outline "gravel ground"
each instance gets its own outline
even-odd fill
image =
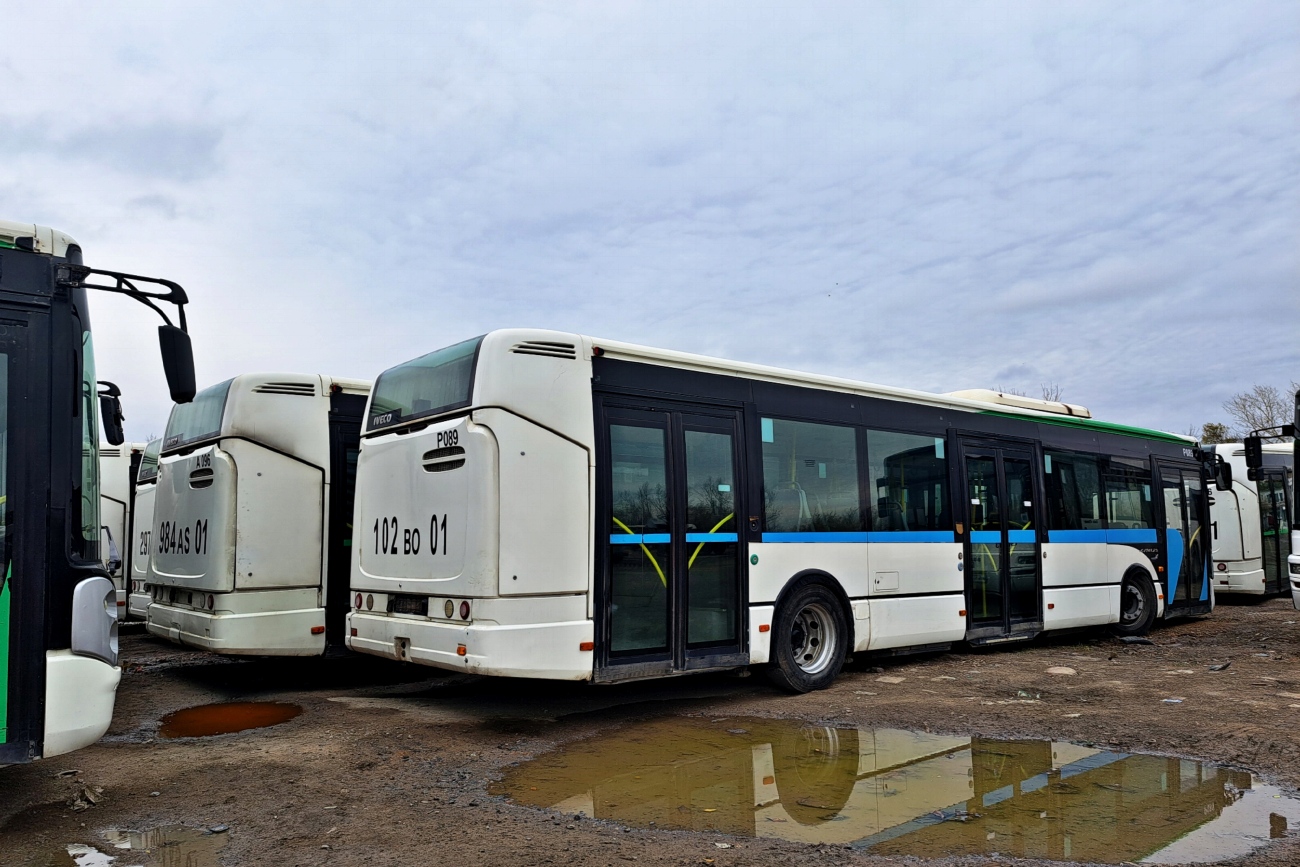
[[[1285,599],[1221,604],[1213,615],[1160,626],[1149,645],[1123,644],[1097,631],[1052,638],[1023,647],[853,661],[831,689],[799,697],[776,692],[763,677],[701,676],[609,687],[465,677],[351,656],[312,660],[230,660],[181,649],[134,631],[123,637],[124,672],[113,726],[103,741],[75,754],[0,772],[0,864],[69,865],[68,843],[106,848],[105,828],[224,827],[220,848],[209,846],[193,860],[124,858],[115,864],[243,865],[620,864],[919,864],[907,856],[874,856],[845,848],[702,832],[647,830],[514,804],[488,791],[505,770],[559,745],[660,716],[742,716],[922,730],[943,734],[1041,738],[1198,759],[1246,769],[1292,793],[1300,786],[1300,616]],[[301,704],[303,713],[280,726],[206,738],[158,739],[159,719],[169,712],[206,703],[237,700],[283,701]],[[1300,865],[1300,843],[1293,828],[1286,838],[1234,864]],[[1055,862],[982,856],[939,858],[934,865],[1045,864]],[[1060,665],[1074,674],[1049,674]]]

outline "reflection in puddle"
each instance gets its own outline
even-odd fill
[[[174,712],[162,717],[159,735],[164,738],[204,737],[272,726],[293,719],[303,711],[297,704],[270,702],[231,702],[197,706]]]
[[[75,844],[66,846],[66,858],[62,854],[49,863],[53,866],[74,865],[78,867],[218,867],[217,853],[227,842],[228,834],[213,834],[201,829],[179,826],[165,826],[144,831],[113,829],[103,833],[108,843],[107,852],[91,846]]]
[[[1216,861],[1245,854],[1300,823],[1300,801],[1282,797],[1276,788],[1255,784],[1250,773],[1190,760],[1108,752],[1066,742],[953,737],[889,729],[813,726],[797,721],[732,718],[718,721],[671,719],[639,724],[550,753],[513,769],[493,790],[518,802],[635,825],[851,845],[875,854],[931,857],[984,854],[1110,863],[1143,860],[1160,863]]]

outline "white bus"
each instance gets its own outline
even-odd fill
[[[130,546],[128,541],[134,496],[133,479],[143,453],[144,443],[123,443],[117,446],[101,442],[99,449],[100,477],[101,558],[109,572],[116,588],[116,609],[119,620],[125,620],[127,614],[128,576],[130,569]]]
[[[1159,617],[1211,611],[1204,456],[1187,437],[1094,421],[1083,408],[980,391],[959,396],[921,393],[542,330],[501,330],[445,348],[383,372],[368,406],[358,471],[348,646],[361,652],[467,672],[602,682],[765,664],[776,681],[796,691],[827,686],[849,653],[1026,640],[1045,630],[1110,624],[1123,633],[1141,634]]]
[[[1232,490],[1215,492],[1211,508],[1212,559],[1215,565],[1214,582],[1217,593],[1274,595],[1288,591],[1287,559],[1291,551],[1291,506],[1294,481],[1293,446],[1289,442],[1262,445],[1263,464],[1250,479],[1243,443],[1230,443],[1211,446],[1231,468]]]
[[[150,541],[158,473],[158,459],[163,439],[158,438],[149,442],[143,450],[136,476],[134,502],[131,514],[131,531],[128,543],[130,554],[127,607],[128,617],[140,620],[146,619],[147,609],[152,600],[148,582],[148,570],[150,558]]]
[[[148,632],[170,640],[224,654],[306,656],[323,654],[328,644],[340,645],[348,601],[348,571],[353,491],[360,425],[371,383],[319,375],[269,373],[240,375],[200,392],[191,404],[174,408],[161,447],[150,542]]]

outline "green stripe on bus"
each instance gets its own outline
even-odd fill
[[[10,603],[11,598],[10,589],[12,581],[12,564],[9,564],[3,588],[0,592],[0,744],[7,743],[7,720],[9,671]]]
[[[981,414],[1005,418],[1116,434],[1190,446],[1191,442],[1187,439],[1170,433],[1083,418],[1069,418],[1053,419],[983,410]]]

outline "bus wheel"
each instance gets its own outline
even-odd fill
[[[1146,574],[1139,572],[1132,572],[1124,578],[1121,587],[1121,600],[1120,621],[1112,626],[1112,631],[1119,636],[1142,636],[1149,632],[1156,619],[1156,597],[1151,581]]]
[[[768,670],[769,678],[781,688],[798,693],[827,688],[842,669],[847,652],[848,624],[840,601],[830,589],[821,584],[809,583],[795,589],[783,603],[773,628],[772,663]]]

